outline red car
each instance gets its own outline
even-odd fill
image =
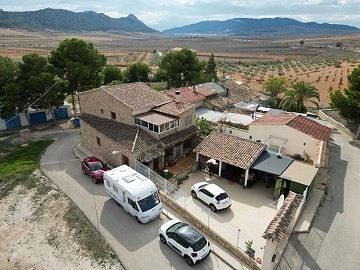
[[[83,174],[88,175],[89,175],[92,180],[95,184],[103,182],[103,175],[105,171],[110,170],[110,168],[103,161],[96,157],[88,157],[83,160],[82,165],[82,170]]]

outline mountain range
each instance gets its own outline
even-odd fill
[[[9,12],[0,10],[0,28],[15,28],[29,30],[43,30],[68,31],[118,31],[130,32],[155,33],[159,32],[147,26],[136,17],[135,15],[131,14],[126,17],[116,18],[118,19],[112,18],[102,13],[97,13],[92,11],[80,12],[74,12],[66,10],[46,8],[41,10],[20,12]]]
[[[126,17],[116,18],[112,18],[102,13],[97,13],[92,11],[80,12],[74,12],[66,10],[46,8],[41,10],[20,12],[11,12],[0,10],[0,28],[10,28],[30,30],[51,30],[67,32],[92,31],[114,32],[147,33],[159,34],[160,32],[149,27],[139,20],[135,15],[131,14]],[[360,33],[360,29],[352,26],[326,23],[321,24],[313,22],[305,23],[293,19],[285,18],[264,18],[260,19],[246,18],[236,18],[223,21],[204,21],[180,27],[168,29],[161,33],[171,35],[190,35],[197,34],[202,35],[206,34],[221,35],[240,35],[263,36],[288,36],[311,35],[330,35]]]
[[[180,35],[197,34],[216,34],[239,35],[269,35],[271,36],[280,35],[284,36],[289,35],[310,35],[314,34],[325,35],[340,34],[360,32],[360,29],[352,26],[336,24],[331,24],[325,23],[321,24],[313,22],[304,23],[293,19],[285,18],[280,18],[264,18],[260,19],[246,18],[236,18],[223,21],[203,21],[195,24],[191,24],[186,26],[173,28],[163,31],[163,33]]]

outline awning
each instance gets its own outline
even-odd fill
[[[264,151],[256,160],[251,167],[251,169],[253,169],[264,172],[273,174],[278,176],[282,174],[289,166],[293,161],[293,159],[285,156],[279,155],[277,153],[270,151]]]
[[[283,173],[283,174],[279,176],[284,179],[289,180],[308,186],[310,186],[318,171],[318,168],[308,164],[300,162],[295,160]]]

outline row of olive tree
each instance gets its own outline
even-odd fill
[[[281,78],[272,77],[265,81],[264,86],[264,92],[269,95],[269,98],[264,102],[272,108],[278,108],[282,109],[286,111],[298,112],[303,113],[307,111],[305,104],[306,102],[314,104],[319,109],[319,105],[317,101],[320,101],[320,95],[318,91],[311,83],[302,81],[291,85],[287,90],[285,78],[279,77]]]
[[[218,81],[219,79],[216,73],[216,63],[212,54],[208,62],[201,61],[197,58],[196,53],[188,49],[183,49],[179,51],[172,51],[165,55],[161,61],[160,60],[159,68],[155,74],[152,74],[151,67],[144,63],[139,62],[128,66],[126,70],[122,72],[115,66],[109,66],[105,67],[103,72],[104,80],[104,84],[112,84],[138,82],[148,82],[151,80],[154,82],[167,81],[168,88],[186,86],[211,81]]]

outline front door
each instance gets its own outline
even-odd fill
[[[178,159],[181,157],[181,150],[182,144],[181,144],[179,145],[178,145],[174,147],[175,153],[175,158]]]

